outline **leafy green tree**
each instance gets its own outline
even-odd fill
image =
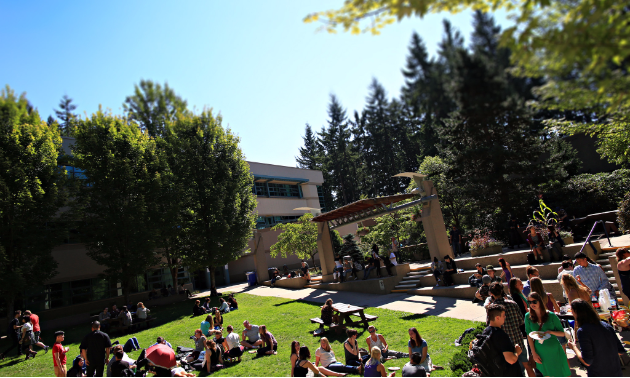
[[[24,94],[18,97],[8,86],[0,92],[0,297],[6,301],[7,319],[12,316],[15,302],[22,297],[22,290],[39,286],[54,276],[57,264],[50,253],[58,240],[59,230],[54,228],[58,210],[64,203],[66,197],[63,188],[65,176],[57,166],[57,159],[62,145],[58,130],[41,121],[38,114],[29,104]]]
[[[215,269],[237,259],[247,247],[255,224],[256,197],[253,193],[253,177],[239,145],[239,138],[229,130],[222,127],[220,115],[216,117],[209,111],[205,111],[199,115],[177,117],[172,124],[167,123],[165,137],[173,150],[169,155],[169,164],[182,191],[182,244],[185,257],[182,263],[192,268],[209,268],[211,275],[211,289],[216,293],[215,276]]]
[[[64,136],[70,136],[73,134],[74,124],[77,119],[77,115],[72,112],[78,107],[71,102],[74,101],[65,94],[60,101],[59,106],[59,110],[55,109],[55,113],[61,121],[59,125],[60,129],[60,133]]]
[[[187,102],[179,96],[175,94],[174,90],[165,83],[163,87],[161,85],[150,80],[141,80],[139,85],[134,85],[134,94],[130,96],[126,97],[123,107],[129,119],[138,122],[143,130],[147,130],[151,136],[158,136],[164,133],[166,123],[174,120],[178,113],[187,114]]]
[[[294,254],[301,259],[311,259],[313,266],[315,266],[314,256],[318,253],[317,238],[318,234],[317,227],[317,223],[311,221],[313,215],[307,212],[297,220],[299,221],[293,223],[277,224],[271,230],[279,230],[283,232],[278,235],[278,241],[270,247],[270,256],[275,257],[279,254],[284,257]]]
[[[516,23],[501,34],[502,46],[511,48],[515,64],[514,73],[524,77],[544,77],[548,80],[536,90],[539,96],[532,101],[542,107],[554,110],[588,110],[596,119],[583,123],[572,123],[560,122],[556,124],[565,133],[584,133],[602,135],[604,140],[599,145],[601,153],[611,161],[627,163],[630,138],[626,132],[630,115],[630,98],[627,94],[630,78],[628,71],[630,60],[628,17],[628,6],[625,0],[607,0],[603,2],[594,0],[556,1],[537,0],[532,2],[522,2],[478,0],[469,1],[451,0],[447,2],[432,0],[422,2],[389,0],[346,0],[340,9],[309,14],[303,21],[308,22],[323,21],[325,30],[334,32],[338,27],[356,34],[363,32],[378,34],[383,27],[407,17],[423,17],[427,14],[446,11],[457,13],[467,9],[485,12],[501,10],[508,11]],[[370,20],[364,28],[359,25],[366,20]]]
[[[77,122],[73,152],[74,165],[85,171],[86,179],[80,183],[73,206],[74,213],[83,221],[82,231],[87,237],[86,245],[89,256],[99,264],[105,267],[104,274],[111,279],[121,283],[126,302],[128,302],[131,291],[136,288],[136,277],[159,263],[156,252],[157,238],[154,220],[158,209],[154,206],[160,184],[159,164],[155,140],[139,130],[136,123],[130,123],[126,119],[99,111],[90,118]]]

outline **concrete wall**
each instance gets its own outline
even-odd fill
[[[326,290],[357,292],[371,294],[378,294],[382,295],[391,293],[395,286],[398,285],[410,270],[409,264],[401,264],[391,268],[394,277],[388,277],[385,268],[381,268],[381,272],[384,277],[380,279],[358,280],[347,280],[342,283],[324,283],[316,286],[317,289]],[[377,278],[376,271],[371,271],[369,278]],[[360,272],[358,274],[361,279],[364,273]],[[381,281],[383,285],[381,288]]]

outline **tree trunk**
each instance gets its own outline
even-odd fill
[[[208,269],[210,270],[211,280],[211,289],[210,287],[211,294],[209,295],[214,296],[218,296],[216,288],[215,279],[215,268],[211,266]]]
[[[178,283],[177,278],[178,270],[178,266],[174,265],[171,265],[170,270],[173,282],[173,286],[177,292]]]

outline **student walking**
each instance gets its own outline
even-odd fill
[[[7,329],[7,336],[12,340],[12,345],[2,353],[0,353],[0,360],[4,359],[10,351],[17,347],[18,357],[22,354],[21,346],[20,342],[21,334],[21,328],[22,326],[20,322],[21,312],[19,309],[14,312],[14,317],[9,323]]]

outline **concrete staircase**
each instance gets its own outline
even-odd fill
[[[609,280],[615,291],[615,295],[618,303],[622,304],[627,305],[624,301],[620,292],[619,284],[617,281],[613,271],[609,257],[615,256],[615,252],[606,251],[599,254],[596,262],[601,265],[605,272]]]
[[[419,287],[421,284],[420,279],[428,275],[432,277],[430,267],[423,267],[415,268],[411,269],[398,285],[396,285],[394,289],[391,290],[391,293],[395,293],[406,292],[412,289]]]
[[[318,277],[312,277],[309,284],[308,284],[303,287],[308,288],[315,288],[315,286],[322,283],[322,277],[320,276]]]

